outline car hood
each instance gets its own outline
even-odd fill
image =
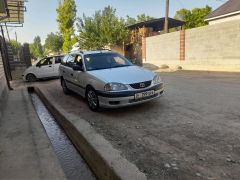
[[[88,71],[88,73],[103,81],[104,81],[107,83],[114,82],[126,84],[130,84],[140,82],[148,81],[153,79],[155,75],[156,74],[152,72],[143,68],[136,66],[126,66],[128,67],[123,67],[107,69],[97,70],[92,71]]]

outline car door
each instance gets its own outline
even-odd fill
[[[84,79],[85,75],[84,69],[82,56],[79,54],[78,53],[75,57],[75,65],[76,65],[80,66],[82,70],[80,71],[73,71],[72,77],[74,78],[72,78],[74,85],[75,83],[74,91],[83,96],[85,95]]]
[[[66,62],[64,69],[62,71],[63,75],[64,73],[64,78],[67,84],[67,87],[72,90],[75,91],[75,86],[73,78],[73,72],[74,72],[72,68],[74,64],[75,60],[75,54],[69,54],[67,59]]]
[[[43,59],[37,64],[37,66],[36,73],[38,78],[41,78],[52,77],[54,74],[53,59],[54,61],[53,57],[48,57]]]
[[[54,59],[53,69],[54,73],[53,71],[54,75],[55,76],[57,76],[55,77],[59,76],[59,67],[63,57],[61,56],[55,56]]]

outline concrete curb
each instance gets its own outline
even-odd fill
[[[0,150],[0,179],[10,180],[19,179],[25,180],[35,179],[33,180],[52,179],[65,180],[67,179],[65,175],[45,130],[38,116],[32,103],[31,97],[25,89],[20,89],[22,90],[9,91],[8,99],[5,103],[4,108],[3,115],[0,119],[0,143],[1,141]]]
[[[140,172],[136,166],[128,161],[120,155],[120,152],[112,147],[112,145],[94,130],[88,122],[81,118],[71,114],[65,111],[62,107],[57,104],[53,104],[54,100],[49,97],[47,98],[42,91],[38,88],[34,86],[34,90],[55,117],[58,122],[63,128],[73,143],[82,155],[99,180],[113,180],[117,179],[128,180],[143,180],[147,179],[144,173]]]

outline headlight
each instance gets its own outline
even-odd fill
[[[155,77],[153,79],[153,84],[158,84],[162,82],[162,81],[159,75],[155,75]]]
[[[120,83],[109,83],[105,85],[104,90],[107,91],[119,91],[126,90],[129,88],[125,85]]]

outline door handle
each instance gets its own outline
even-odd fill
[[[53,67],[51,65],[48,67]]]

